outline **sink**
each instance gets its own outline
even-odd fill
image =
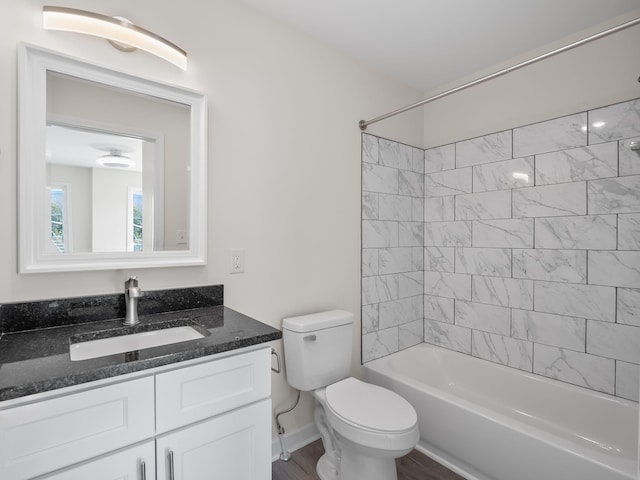
[[[202,338],[206,336],[190,326],[175,326],[175,327],[116,336],[94,340],[83,341],[75,343],[72,342],[70,346],[70,356],[72,361],[79,361],[149,348],[177,343]]]

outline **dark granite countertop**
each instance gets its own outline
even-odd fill
[[[6,333],[0,337],[0,401],[13,399],[28,395],[57,389],[193,359],[279,339],[282,335],[281,331],[221,305],[155,313],[140,316],[141,325],[134,327],[122,327],[122,318],[71,324]],[[71,361],[69,350],[71,339],[83,341],[121,334],[140,332],[175,325],[190,325],[205,335],[203,338],[91,359],[78,361]]]

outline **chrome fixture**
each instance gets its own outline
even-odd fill
[[[296,389],[296,400],[292,406],[280,412],[275,415],[275,421],[277,428],[281,449],[282,450],[279,456],[280,460],[287,462],[291,459],[291,453],[287,449],[284,440],[283,435],[285,434],[285,430],[282,426],[279,421],[280,416],[289,412],[293,410],[298,405],[300,398],[301,391]]]
[[[135,25],[123,17],[111,17],[82,10],[63,7],[43,6],[43,25],[45,29],[56,30],[85,34],[100,37],[106,39],[117,49],[125,52],[129,52],[139,49],[160,57],[184,70],[187,68],[187,56],[186,52],[167,40],[149,31]]]
[[[640,154],[640,141],[631,141],[629,145],[630,150],[636,152]]]
[[[598,39],[636,25],[640,23],[640,17],[587,37],[564,46],[501,70],[443,92],[377,117],[370,120],[359,120],[359,126],[360,130],[365,131],[369,125],[373,124],[386,119],[397,115],[458,92],[493,79],[548,58]],[[638,80],[640,83],[640,76]]]
[[[125,300],[126,312],[124,325],[130,326],[139,324],[138,311],[138,299],[142,296],[142,292],[139,287],[137,277],[130,277],[124,282],[125,290]]]

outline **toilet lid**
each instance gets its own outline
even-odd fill
[[[363,382],[351,377],[326,387],[326,402],[332,412],[348,423],[354,424],[363,428],[384,432],[402,432],[414,428],[417,422],[417,415],[413,407],[405,399],[393,392],[381,387]]]

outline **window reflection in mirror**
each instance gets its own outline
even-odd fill
[[[44,229],[48,240],[47,252],[71,253],[140,252],[189,249],[189,243],[184,234],[189,228],[190,107],[185,105],[63,74],[49,71],[47,75],[46,181],[51,217]],[[54,219],[54,209],[62,221]]]

